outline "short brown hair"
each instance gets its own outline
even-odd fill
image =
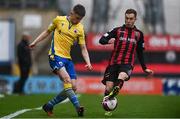
[[[74,6],[73,11],[77,14],[82,17],[84,17],[86,13],[85,7],[83,6],[84,5],[78,4]]]
[[[137,14],[136,10],[132,9],[127,9],[125,13],[126,14],[131,14],[131,13],[135,15],[136,18]]]

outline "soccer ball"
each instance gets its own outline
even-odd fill
[[[115,97],[111,99],[107,99],[105,96],[102,102],[102,105],[105,111],[112,111],[116,109],[118,102],[117,104],[117,99]]]

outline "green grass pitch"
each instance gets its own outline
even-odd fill
[[[112,118],[132,118],[130,117],[137,118],[155,118],[153,117],[160,118],[176,118],[180,117],[180,96],[165,96],[145,95],[120,95],[117,97],[118,101],[118,106],[111,117]],[[37,95],[29,95],[21,96],[13,95],[5,96],[4,98],[0,98],[0,118],[20,110],[25,109],[29,109],[39,107],[49,100],[54,97],[54,95],[44,94],[41,94]],[[81,103],[85,108],[85,118],[104,118],[104,110],[103,110],[101,105],[101,101],[103,97],[102,95],[91,95],[84,94],[80,95],[79,99]],[[66,102],[68,103],[59,104],[55,106],[54,110],[54,114],[53,118],[76,118],[77,116],[75,110],[70,102]],[[16,118],[48,118],[46,114],[41,110],[32,110],[27,112],[26,112],[15,117]]]

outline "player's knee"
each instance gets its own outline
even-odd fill
[[[66,83],[71,83],[71,80],[69,76],[66,76],[62,77],[62,78],[65,84]]]
[[[118,79],[121,79],[125,81],[125,80],[129,78],[129,77],[125,72],[121,72],[118,77]]]
[[[77,89],[77,87],[76,80],[74,79],[71,80],[72,85],[72,89],[73,89],[75,93]]]
[[[110,91],[109,92],[114,88],[112,87],[106,87],[106,91]]]
[[[76,86],[72,86],[72,88],[74,91],[75,93],[77,89],[77,87]]]

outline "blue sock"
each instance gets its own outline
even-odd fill
[[[48,105],[52,106],[52,107],[66,99],[67,97],[64,91],[64,89],[62,92],[58,94],[58,95],[48,102]]]
[[[80,104],[76,95],[72,89],[66,89],[65,91],[67,96],[71,102],[72,102],[76,109],[78,109],[80,106]]]

